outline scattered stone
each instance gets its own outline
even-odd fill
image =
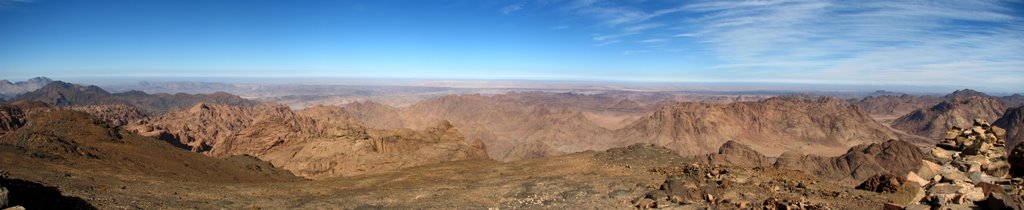
[[[922,202],[930,204],[933,209],[970,209],[975,206],[984,209],[1021,209],[1017,201],[1021,198],[1016,194],[1010,195],[1004,190],[1016,185],[1006,185],[1012,168],[1014,175],[1019,175],[1018,170],[1024,172],[1024,147],[1018,146],[1007,156],[1004,137],[1006,130],[996,127],[981,119],[975,119],[974,124],[966,129],[954,127],[947,131],[943,140],[938,143],[931,153],[939,164],[924,161],[916,173],[912,172],[907,174],[907,179],[916,184],[924,183],[926,195]],[[931,179],[938,182],[929,183],[927,177],[935,176]]]

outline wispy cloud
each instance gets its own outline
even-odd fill
[[[525,2],[520,2],[518,3],[512,4],[504,7],[499,10],[499,12],[506,15],[523,9],[526,4]]]
[[[690,44],[687,48],[703,48],[707,58],[714,59],[711,71],[735,72],[742,75],[808,81],[922,83],[932,83],[937,81],[971,83],[1012,82],[1004,84],[1024,88],[1024,53],[1019,52],[1024,46],[1024,2],[987,0],[965,1],[950,0],[946,1],[807,1],[799,0],[721,1],[717,0],[695,1],[656,7],[629,4],[618,1],[572,1],[565,11],[593,19],[602,31],[592,37],[598,46],[618,43],[641,48],[621,53],[627,55],[652,52],[661,49],[672,49],[660,44],[675,39],[683,39]]]
[[[647,39],[638,41],[637,43],[650,44],[657,43],[661,43],[669,41],[668,39],[652,38],[654,39]]]
[[[15,7],[21,4],[30,3],[35,2],[35,0],[0,0],[0,8],[8,8]]]
[[[1010,14],[1014,11],[1002,2],[992,1],[949,1],[945,2],[919,1],[895,2],[785,1],[732,2],[715,1],[686,5],[686,11],[703,14],[690,22],[699,26],[699,30],[688,32],[715,51],[715,56],[722,61],[721,68],[736,68],[776,75],[781,71],[785,77],[809,80],[848,80],[854,82],[876,81],[893,82],[915,82],[924,83],[938,81],[977,82],[992,82],[994,77],[985,75],[1000,75],[1018,78],[1024,77],[1024,69],[1019,65],[1024,59],[1024,54],[1011,49],[1024,49],[1024,29],[1021,18]]]

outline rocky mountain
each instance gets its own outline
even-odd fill
[[[215,159],[181,150],[161,141],[126,132],[86,113],[64,109],[53,109],[25,116],[25,125],[0,137],[0,164],[6,168],[19,167],[29,167],[35,170],[51,170],[93,176],[104,175],[108,176],[112,175],[128,177],[159,177],[165,179],[180,179],[203,180],[210,182],[258,182],[296,180],[291,174],[274,168],[267,163],[249,158]]]
[[[893,116],[902,116],[919,109],[930,107],[937,103],[941,102],[942,98],[931,96],[918,96],[905,94],[891,95],[876,95],[870,96],[857,100],[853,100],[852,103],[866,113],[877,118],[883,118]]]
[[[162,93],[158,94],[149,94],[139,91],[132,91],[111,94],[99,87],[91,85],[86,86],[59,81],[55,81],[37,90],[25,93],[14,98],[11,100],[26,100],[39,101],[58,106],[77,106],[127,104],[134,106],[148,114],[160,114],[171,110],[187,108],[199,102],[217,103],[235,105],[252,105],[257,103],[237,96],[221,92],[209,94],[187,94],[183,93],[173,94]]]
[[[589,150],[602,150],[639,143],[652,143],[669,147],[684,155],[715,153],[719,146],[730,140],[751,144],[757,150],[770,155],[777,155],[789,149],[807,149],[820,154],[840,154],[852,145],[896,138],[891,131],[847,103],[837,99],[813,99],[785,97],[757,101],[726,103],[687,102],[683,103],[663,103],[660,109],[652,110],[643,104],[620,98],[615,100],[598,96],[594,99],[586,99],[586,95],[560,94],[578,101],[590,101],[581,105],[553,102],[560,96],[531,93],[487,96],[477,95],[451,95],[432,100],[425,100],[409,107],[397,108],[371,102],[350,104],[344,108],[353,117],[371,127],[394,128],[421,128],[445,119],[460,129],[468,139],[479,139],[487,145],[488,153],[493,159],[505,161],[556,155]],[[616,118],[622,126],[610,128],[600,122]]]
[[[257,104],[257,102],[241,98],[241,97],[224,92],[217,92],[206,94],[196,94],[178,93],[174,94],[162,93],[148,94],[141,91],[130,91],[126,92],[113,94],[113,97],[126,101],[147,113],[156,114],[161,114],[168,111],[179,109],[189,108],[198,103],[208,103],[225,104],[239,106],[249,106]]]
[[[470,159],[487,158],[482,144],[466,140],[457,129],[444,122],[439,125],[416,131],[408,129],[392,129],[384,130],[368,129],[348,118],[340,107],[318,106],[295,112],[283,105],[271,104],[261,104],[254,106],[237,106],[200,103],[187,110],[173,111],[130,127],[141,134],[162,139],[184,148],[216,157],[239,155],[252,155],[301,176],[312,178],[324,178],[372,173],[433,163]]]
[[[12,83],[7,80],[0,80],[0,95],[0,99],[5,99],[13,97],[20,94],[36,90],[54,81],[50,79],[45,77],[35,77],[24,81],[20,81]]]
[[[553,97],[545,93],[518,93],[489,96],[477,95],[450,95],[430,100],[421,101],[409,107],[396,108],[372,102],[348,104],[344,109],[358,120],[373,128],[405,128],[420,129],[437,124],[442,121],[447,121],[459,129],[468,140],[481,141],[487,146],[489,156],[494,159],[506,161],[568,153],[589,150],[603,150],[619,144],[610,140],[610,130],[597,125],[580,110],[587,110],[596,113],[602,111],[626,112],[615,107],[621,107],[618,101],[607,99],[582,99],[588,96],[567,94],[576,101],[591,100],[604,101],[613,103],[597,103],[600,105],[574,105],[556,102]]]
[[[965,99],[975,97],[993,97],[989,95],[975,90],[969,89],[960,89],[962,90],[957,90],[951,93],[944,96],[943,98],[948,100],[955,99]]]
[[[956,125],[971,124],[975,118],[978,118],[993,121],[1003,114],[1007,107],[999,100],[995,98],[973,90],[965,89],[944,96],[944,101],[929,108],[916,110],[895,120],[892,124],[892,127],[906,132],[931,138],[939,138],[949,128]]]
[[[1018,106],[1020,107],[1011,108],[1006,111],[1000,118],[992,124],[996,126],[1005,129],[1005,141],[1008,148],[1015,148],[1019,143],[1024,142],[1024,106]]]
[[[777,168],[803,171],[810,174],[850,186],[855,185],[872,176],[883,174],[904,174],[918,169],[925,155],[919,148],[907,142],[895,140],[890,140],[880,143],[865,144],[852,147],[843,155],[831,157],[812,155],[805,155],[795,150],[782,154],[773,165]]]
[[[893,133],[854,106],[838,99],[825,97],[819,98],[778,97],[754,102],[741,102],[725,104],[713,104],[689,102],[666,106],[642,118],[630,126],[616,131],[616,139],[623,141],[637,141],[653,143],[666,146],[683,154],[702,154],[716,151],[718,147],[731,140],[751,145],[754,149],[770,156],[776,156],[788,150],[799,150],[817,152],[816,154],[834,154],[858,144],[876,142],[895,138]]]
[[[1018,94],[1014,94],[1012,95],[1000,97],[1000,100],[1002,100],[1004,104],[1005,104],[1010,107],[1024,106],[1024,95]]]
[[[727,165],[731,165],[743,167],[772,167],[775,162],[747,145],[730,140],[725,143],[719,148],[718,153],[715,153],[706,155],[707,163],[712,164]]]
[[[85,105],[115,104],[116,103],[127,103],[127,102],[113,97],[106,91],[96,86],[85,86],[59,81],[55,81],[34,91],[27,92],[12,99],[13,101],[24,100],[39,101],[58,106]]]

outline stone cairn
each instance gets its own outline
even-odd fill
[[[973,208],[996,209],[1020,209],[1020,195],[1015,186],[1020,186],[1021,179],[1011,177],[1007,151],[1004,139],[1006,131],[994,126],[984,120],[976,119],[971,127],[963,128],[953,126],[931,152],[932,157],[923,160],[920,169],[907,173],[906,180],[912,186],[907,195],[894,201],[894,205],[906,205],[905,209],[968,209]]]

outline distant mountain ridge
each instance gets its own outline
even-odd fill
[[[135,106],[149,114],[158,114],[173,110],[191,107],[197,103],[204,102],[246,106],[257,104],[256,102],[223,92],[218,92],[210,94],[187,94],[183,93],[173,94],[162,93],[158,94],[147,94],[141,91],[132,91],[112,94],[97,86],[91,85],[86,86],[60,81],[54,81],[36,90],[25,93],[11,99],[13,101],[23,100],[40,101],[57,106],[75,106],[96,105],[127,104]]]
[[[15,96],[20,94],[36,90],[54,81],[50,78],[44,77],[35,77],[24,81],[19,81],[13,83],[7,80],[0,80],[0,99],[7,99]]]

